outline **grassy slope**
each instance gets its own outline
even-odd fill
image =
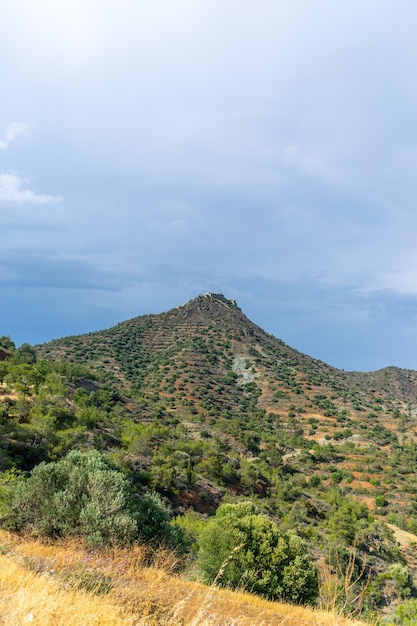
[[[226,624],[240,626],[267,625],[303,626],[360,626],[363,622],[349,620],[336,614],[278,603],[269,602],[247,593],[232,592],[187,581],[171,573],[176,560],[170,554],[161,552],[153,557],[153,563],[149,564],[149,556],[140,548],[129,550],[109,550],[103,553],[94,553],[78,543],[47,545],[34,541],[26,541],[4,532],[0,532],[0,623],[20,625],[31,622],[49,626],[125,626],[134,625],[197,626]]]

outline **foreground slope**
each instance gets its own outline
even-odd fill
[[[171,570],[175,562],[173,555],[162,551],[155,555],[151,564],[144,548],[125,550],[110,549],[101,553],[86,549],[83,545],[67,543],[48,545],[35,541],[22,540],[10,534],[1,532],[0,537],[0,622],[7,624],[39,623],[43,626],[90,626],[95,623],[104,626],[140,625],[167,626],[204,626],[220,624],[279,626],[298,626],[302,624],[313,626],[360,626],[361,622],[347,619],[335,613],[309,609],[276,602],[269,602],[253,595],[206,587],[174,575]]]

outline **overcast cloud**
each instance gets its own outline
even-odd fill
[[[227,0],[15,0],[0,8],[0,53],[3,60],[0,112],[0,334],[10,334],[15,341],[37,343],[57,337],[105,328],[136,315],[162,312],[207,291],[221,292],[234,300],[253,321],[299,350],[341,368],[369,370],[391,365],[417,369],[417,123],[416,36],[417,6],[410,0],[291,0]]]

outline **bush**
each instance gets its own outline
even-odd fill
[[[256,508],[249,501],[237,504],[225,504],[220,506],[214,518],[208,522],[200,536],[198,562],[205,581],[209,583],[217,582],[221,585],[233,588],[242,587],[272,599],[282,599],[297,603],[311,603],[315,601],[318,591],[317,573],[307,553],[305,544],[297,535],[283,532],[267,515],[258,514]]]
[[[404,598],[409,596],[411,593],[411,589],[413,585],[413,580],[410,571],[407,566],[400,563],[394,563],[389,567],[388,572],[389,575],[396,584]]]
[[[417,599],[409,599],[397,608],[395,615],[395,624],[400,624],[404,626],[417,626]]]
[[[138,503],[136,517],[138,524],[138,537],[143,542],[155,546],[163,545],[168,548],[180,548],[184,542],[185,533],[184,530],[171,523],[171,516],[161,497],[156,493],[146,493]]]
[[[62,460],[52,463],[42,463],[34,468],[29,479],[18,485],[10,510],[9,523],[19,530],[24,528],[30,529],[37,535],[50,537],[71,536],[77,535],[85,538],[90,544],[103,545],[115,542],[125,543],[134,539],[138,534],[137,522],[132,510],[132,497],[129,484],[124,474],[107,461],[99,452],[94,450],[88,452],[72,451]]]
[[[137,539],[153,544],[164,543],[171,547],[181,542],[180,530],[170,525],[170,515],[158,495],[146,494],[141,500],[135,496],[125,474],[96,450],[85,452],[73,450],[65,458],[57,462],[41,464],[35,467],[28,479],[18,484],[4,520],[9,528],[31,530],[35,535],[49,537],[80,536],[85,538],[89,544],[101,546],[116,543],[125,544]]]
[[[375,503],[378,508],[380,508],[385,507],[388,503],[384,495],[380,494],[375,496]]]

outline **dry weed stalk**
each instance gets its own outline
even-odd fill
[[[208,591],[203,600],[196,614],[191,622],[189,626],[197,626],[200,624],[202,624],[201,619],[205,612],[206,607],[209,606],[211,600],[214,596],[217,588],[217,583],[223,574],[225,569],[232,559],[234,554],[243,547],[243,544],[240,544],[233,549],[228,556],[224,561],[221,566],[214,580],[210,586]]]
[[[322,561],[319,565],[320,585],[319,598],[319,605],[324,610],[350,618],[358,617],[363,609],[366,591],[370,582],[370,575],[365,576],[366,570],[366,556],[362,561],[359,572],[355,574],[355,567],[357,563],[357,539],[355,538],[352,549],[348,551],[348,558],[346,564],[342,563],[337,552],[334,557],[336,562],[333,568],[333,573],[331,566],[327,565]]]

